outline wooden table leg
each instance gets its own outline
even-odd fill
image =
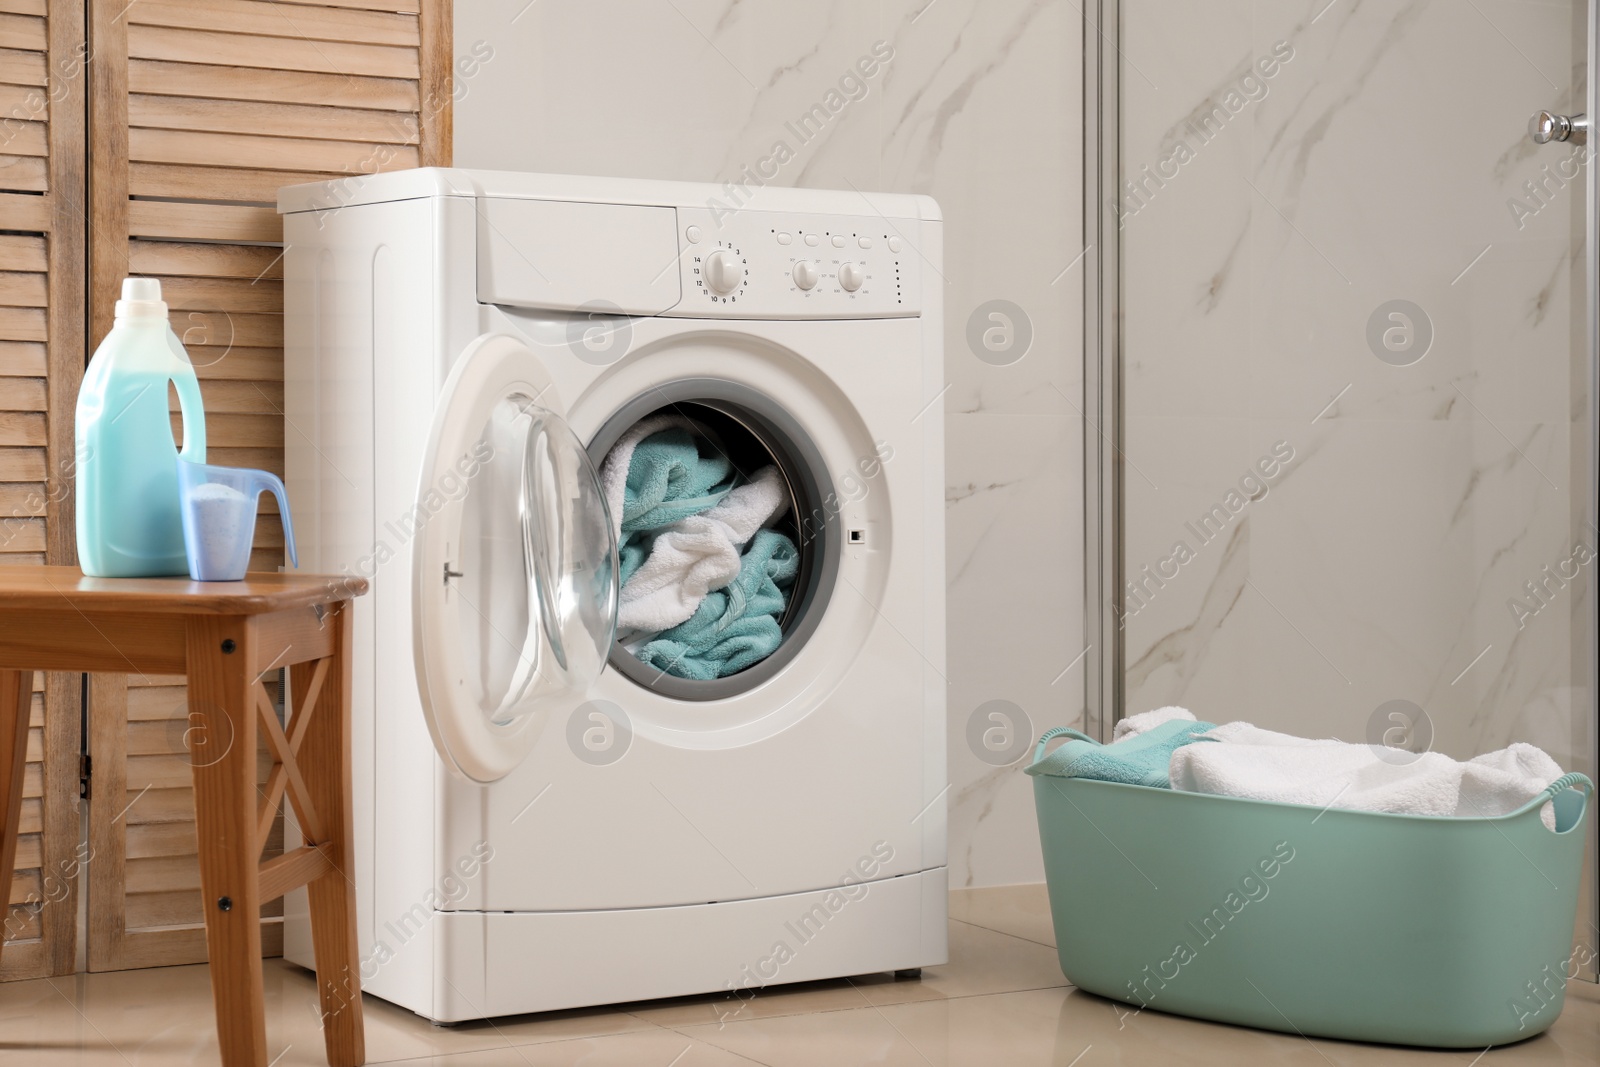
[[[208,953],[222,1063],[227,1067],[268,1067],[261,954],[258,844],[256,836],[257,744],[253,665],[255,638],[246,618],[191,616],[187,625],[186,654],[191,728],[188,733],[195,799],[196,824]]]
[[[9,905],[19,833],[32,696],[33,671],[0,670],[0,949],[2,949],[10,912]]]
[[[360,989],[359,950],[357,937],[351,765],[352,611],[348,603],[333,608],[324,625],[335,628],[331,660],[297,758],[326,839],[321,845],[333,868],[308,884],[310,919],[327,1057],[330,1067],[358,1067],[365,1062],[363,1015]],[[308,662],[290,668],[294,708],[303,708],[314,665]]]

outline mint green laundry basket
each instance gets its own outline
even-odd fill
[[[1060,965],[1074,986],[1133,1006],[1302,1035],[1423,1046],[1478,1049],[1528,1038],[1548,1028],[1561,1013],[1580,883],[1586,807],[1594,785],[1582,774],[1567,774],[1515,813],[1492,818],[1416,816],[1315,808],[1074,778],[1034,777],[1036,807]],[[1546,828],[1539,813],[1547,801],[1554,806],[1556,831]],[[1033,760],[1043,757],[1047,741],[1067,731],[1057,728],[1041,736]]]

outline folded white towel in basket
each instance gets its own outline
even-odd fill
[[[1410,755],[1369,745],[1299,738],[1235,721],[1198,736],[1222,743],[1189,745],[1175,750],[1168,767],[1174,790],[1250,798],[1267,801],[1377,812],[1490,818],[1510,813],[1537,796],[1563,772],[1553,759],[1536,747],[1521,742],[1462,763],[1435,751]],[[1548,805],[1543,815],[1546,825],[1554,829],[1553,814]]]
[[[708,592],[725,587],[741,572],[740,548],[761,528],[783,514],[788,506],[788,487],[776,467],[768,465],[755,473],[749,483],[733,488],[713,508],[665,527],[656,536],[647,559],[622,587],[618,612],[618,631],[638,630],[656,632],[671,628],[691,618]]]

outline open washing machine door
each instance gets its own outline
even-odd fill
[[[541,716],[585,692],[604,667],[615,634],[618,597],[617,540],[598,476],[584,448],[537,383],[538,358],[525,344],[507,335],[482,335],[458,359],[443,387],[420,473],[414,522],[418,529],[413,561],[414,657],[425,716],[438,753],[449,768],[479,783],[497,781],[518,765],[537,741]]]

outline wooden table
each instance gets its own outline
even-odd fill
[[[223,1064],[268,1067],[259,915],[262,904],[306,884],[327,1057],[332,1067],[356,1067],[365,1061],[353,873],[350,691],[352,598],[366,592],[366,581],[342,576],[254,573],[241,582],[196,583],[183,579],[102,579],[85,577],[77,567],[0,567],[0,886],[11,885],[19,827],[33,671],[187,674],[190,748],[208,954]],[[308,844],[261,863],[260,855],[286,791]],[[284,666],[291,667],[288,730],[280,725],[262,679]],[[257,782],[258,730],[276,759],[264,790]]]

